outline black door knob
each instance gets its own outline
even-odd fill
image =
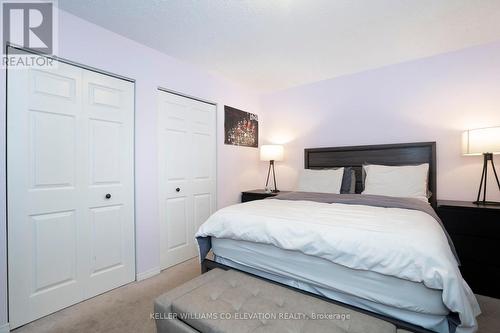
[[[111,193],[110,195],[109,193],[105,195],[106,200],[107,199],[110,199],[111,197]]]
[[[180,192],[180,188],[178,187],[174,190],[176,190],[176,192]]]

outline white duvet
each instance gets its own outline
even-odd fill
[[[214,237],[248,241],[273,245],[283,249],[299,251],[305,254],[320,257],[350,268],[369,270],[416,282],[421,282],[430,288],[443,290],[442,294],[443,302],[450,310],[459,314],[461,323],[457,330],[458,333],[473,332],[477,330],[476,316],[480,314],[480,309],[473,293],[461,276],[456,260],[451,251],[444,233],[437,221],[426,213],[414,210],[395,208],[385,208],[360,205],[330,204],[307,201],[269,200],[258,200],[224,208],[213,214],[198,230],[196,237]]]

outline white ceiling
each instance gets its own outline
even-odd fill
[[[177,58],[192,63],[263,92],[285,88],[428,56],[500,39],[500,0],[142,0],[58,0],[60,8],[115,32]]]

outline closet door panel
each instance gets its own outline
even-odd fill
[[[192,183],[193,191],[194,229],[196,231],[216,209],[215,205],[216,203],[215,197],[216,193],[216,128],[214,124],[216,123],[216,114],[215,107],[209,104],[192,101],[192,122],[193,126],[192,139],[192,150],[194,154],[193,173]]]
[[[69,211],[35,215],[31,216],[34,236],[34,269],[35,273],[34,280],[34,293],[38,294],[46,292],[50,289],[73,283],[77,280],[76,270],[77,258],[77,240],[75,212],[72,210]]]
[[[111,270],[122,269],[126,263],[125,263],[122,243],[125,231],[122,222],[124,219],[122,205],[114,205],[104,207],[92,208],[90,219],[91,223],[90,227],[91,231],[91,256],[94,260],[91,269],[91,276],[106,273]]]
[[[134,213],[133,182],[134,178],[133,161],[133,84],[116,78],[93,72],[85,71],[83,75],[83,113],[87,119],[86,124],[86,132],[88,136],[88,166],[84,177],[86,194],[85,209],[86,215],[85,224],[89,234],[89,247],[87,255],[91,268],[88,275],[88,286],[85,297],[90,297],[135,280]]]
[[[76,177],[76,120],[74,115],[65,115],[54,113],[30,110],[29,115],[30,149],[32,173],[32,183],[33,189],[66,188],[74,188]]]
[[[216,111],[214,105],[205,103],[181,96],[160,91],[158,104],[159,142],[159,186],[160,208],[160,247],[161,269],[166,268],[191,258],[197,255],[197,249],[194,238],[195,231],[215,209],[215,127]]]
[[[214,211],[214,202],[212,193],[203,193],[199,194],[194,194],[194,223],[195,231],[203,224]]]
[[[181,96],[166,96],[159,94],[159,111],[158,115],[159,131],[159,165],[160,221],[161,226],[160,237],[160,251],[168,256],[161,256],[161,267],[165,268],[193,257],[193,241],[188,238],[192,235],[193,223],[192,214],[190,210],[192,198],[190,185],[191,171],[191,141],[189,111],[190,107]]]
[[[77,125],[81,119],[81,69],[61,63],[57,69],[45,70],[32,69],[26,70],[10,70],[8,74],[7,137],[7,161],[9,281],[9,322],[13,328],[82,300],[84,287],[83,273],[89,266],[79,264],[84,251],[81,224],[82,212],[79,205],[81,194],[78,175],[83,171],[84,155],[81,149],[81,129]]]

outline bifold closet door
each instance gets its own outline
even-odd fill
[[[133,83],[60,62],[56,69],[18,69],[8,71],[7,163],[9,288],[9,325],[14,328],[63,308],[134,280],[135,276],[133,177],[133,122],[134,94]]]
[[[200,225],[215,211],[216,203],[216,106],[214,105],[163,91],[159,91],[159,187],[160,209],[160,249],[161,269],[166,268],[196,256],[197,248],[194,238],[194,234]]]

